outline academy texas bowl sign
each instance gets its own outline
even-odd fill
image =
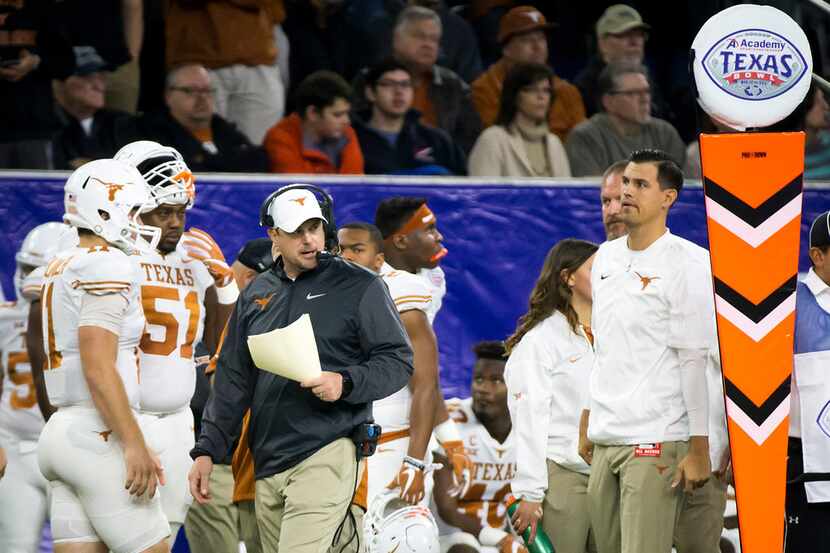
[[[786,117],[805,98],[811,82],[812,60],[807,39],[800,27],[784,13],[768,6],[738,5],[721,12],[709,20],[701,29],[692,46],[695,58],[693,62],[694,73],[701,105],[711,116],[736,129],[768,126]]]
[[[724,399],[743,553],[781,553],[784,544],[788,438],[798,262],[804,163],[804,132],[731,132],[700,135],[700,147],[719,346],[724,386]],[[700,105],[712,118],[737,130],[765,128],[789,116],[805,98],[811,85],[812,59],[805,34],[787,14],[767,6],[739,5],[720,12],[706,22],[694,40],[692,65]],[[812,428],[813,416],[802,408],[802,423]]]

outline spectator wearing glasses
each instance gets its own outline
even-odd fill
[[[450,174],[463,175],[466,171],[466,160],[463,153],[446,132],[427,126],[420,122],[421,113],[413,108],[414,84],[412,73],[404,64],[390,58],[371,67],[365,73],[365,88],[363,92],[370,102],[370,107],[357,115],[354,120],[355,128],[365,160],[366,174]]]
[[[412,106],[420,112],[420,120],[423,124],[446,131],[465,152],[469,152],[481,130],[481,121],[472,102],[469,86],[453,71],[437,64],[442,34],[442,26],[440,16],[432,10],[421,6],[408,6],[399,15],[394,28],[392,42],[393,58],[407,67],[413,86]],[[367,69],[363,69],[353,82],[355,108],[360,111],[367,109],[369,101],[364,95]]]
[[[215,110],[215,89],[209,72],[202,65],[192,64],[173,69],[167,74],[165,96],[166,110],[143,115],[135,124],[135,139],[148,139],[170,146],[178,150],[192,171],[235,172],[266,172],[268,165],[267,156],[262,148],[254,145],[231,123],[217,114]]]
[[[601,176],[605,169],[617,160],[626,158],[634,151],[641,149],[658,149],[664,151],[681,167],[685,160],[685,146],[675,128],[667,121],[651,116],[651,91],[645,66],[627,63],[614,63],[608,65],[600,75],[598,85],[602,111],[596,114],[573,129],[568,138],[566,146],[573,176]]]
[[[284,115],[285,93],[279,67],[273,63],[277,60],[277,50],[274,38],[274,23],[281,17],[276,0],[168,0],[165,20],[166,60],[168,70],[186,64],[201,64],[209,70],[216,90],[214,101],[216,113],[235,124],[252,143],[261,144],[266,131]]]
[[[586,68],[575,78],[574,83],[581,92],[586,112],[590,116],[603,109],[599,97],[599,76],[608,64],[617,63],[643,64],[648,33],[651,28],[634,8],[624,4],[616,4],[607,8],[596,24],[597,53],[590,61]],[[652,92],[652,114],[659,117],[667,117],[669,110],[654,82],[651,82]]]
[[[550,131],[548,124],[549,117],[555,97],[552,81],[553,73],[548,66],[541,64],[522,64],[514,67],[507,75],[501,93],[499,112],[495,125],[485,130],[479,138],[471,153],[469,163],[469,174],[475,176],[537,177],[571,177],[570,167],[564,147],[559,138]]]

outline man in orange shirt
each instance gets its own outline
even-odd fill
[[[339,75],[329,71],[318,71],[310,75],[299,84],[295,94],[296,112],[284,118],[267,132],[264,143],[270,162],[271,172],[280,173],[330,174],[364,174],[364,162],[359,143],[350,123],[349,117],[351,88]]]
[[[520,6],[512,9],[502,17],[499,28],[498,39],[502,46],[502,58],[472,83],[472,99],[484,126],[488,127],[494,123],[499,110],[502,86],[507,73],[515,65],[523,63],[535,63],[548,64],[548,43],[546,31],[554,25],[547,22],[543,14],[532,6]],[[549,127],[563,142],[571,128],[585,119],[585,110],[581,94],[576,87],[564,79],[554,76],[552,82],[554,101],[549,116]]]

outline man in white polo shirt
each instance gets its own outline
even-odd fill
[[[599,553],[670,553],[683,492],[702,487],[710,476],[706,357],[715,340],[714,307],[708,252],[668,232],[666,216],[683,186],[682,172],[666,153],[656,150],[641,150],[633,152],[623,174],[621,218],[630,234],[603,244],[597,252],[592,272],[593,306],[596,363],[591,376],[588,438],[595,444],[588,490],[591,518]]]

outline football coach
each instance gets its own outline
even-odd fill
[[[318,553],[326,551],[351,502],[359,472],[355,443],[351,438],[371,417],[371,403],[404,388],[413,372],[412,351],[394,305],[381,278],[324,250],[327,243],[336,244],[331,198],[320,189],[309,185],[290,185],[272,194],[262,206],[260,220],[281,255],[271,269],[259,275],[241,294],[229,323],[218,362],[213,391],[204,411],[201,433],[191,454],[195,462],[189,476],[192,496],[201,503],[210,500],[208,481],[213,464],[224,459],[238,437],[244,412],[251,408],[249,439],[255,467],[255,507],[263,551],[286,553]],[[306,313],[310,315],[322,371],[318,378],[299,383],[256,368],[248,348],[247,338],[287,326]]]

